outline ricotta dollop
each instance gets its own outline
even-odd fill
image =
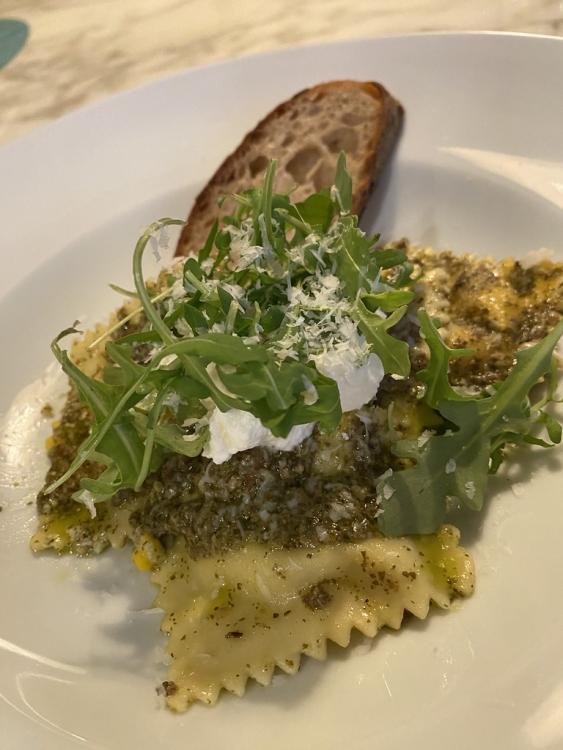
[[[310,423],[294,426],[285,438],[276,437],[258,418],[246,411],[234,409],[223,412],[215,407],[209,418],[209,438],[202,455],[218,465],[228,460],[236,453],[260,446],[279,451],[291,451],[312,434],[315,423]],[[318,371],[335,380],[338,387],[343,412],[359,409],[375,396],[384,375],[384,368],[378,356],[371,353],[363,364],[355,365],[344,350],[331,350],[323,353],[314,358]]]
[[[202,453],[203,457],[210,458],[215,464],[221,464],[228,460],[236,453],[256,447],[261,446],[280,451],[291,451],[304,440],[311,435],[314,427],[313,423],[294,426],[285,438],[276,437],[258,418],[248,412],[236,409],[232,409],[222,413],[217,407],[211,414],[209,421],[209,439]]]
[[[345,349],[324,352],[315,357],[315,363],[318,371],[336,381],[339,391],[342,411],[345,412],[361,408],[375,396],[385,373],[380,358],[374,354],[369,354],[364,364],[358,365],[352,361],[350,355]]]

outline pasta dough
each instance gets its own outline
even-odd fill
[[[446,610],[456,595],[469,596],[474,588],[473,563],[468,553],[458,545],[459,533],[453,526],[444,526],[437,534],[426,537],[394,539],[379,537],[357,543],[326,545],[316,549],[277,550],[255,545],[220,556],[190,560],[179,541],[152,577],[161,589],[154,603],[165,612],[162,630],[169,635],[168,650],[171,660],[168,679],[165,684],[168,706],[182,712],[195,700],[214,705],[222,688],[242,696],[249,676],[264,685],[269,684],[276,666],[291,675],[298,670],[302,653],[321,660],[325,658],[327,639],[343,647],[349,644],[352,627],[372,638],[384,626],[399,629],[405,610],[422,619],[426,618],[431,602]]]

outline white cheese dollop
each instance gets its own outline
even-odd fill
[[[248,412],[233,409],[223,412],[215,408],[211,414],[209,421],[209,439],[202,453],[203,457],[210,458],[215,464],[220,464],[230,459],[235,453],[260,446],[282,451],[291,451],[304,440],[311,435],[314,427],[313,423],[294,426],[290,431],[286,438],[277,437],[267,428],[261,422],[258,418]]]
[[[374,397],[384,376],[384,369],[380,359],[376,354],[370,353],[363,365],[355,365],[348,351],[343,350],[329,350],[314,357],[316,366],[319,372],[335,380],[338,386],[342,410],[344,412],[358,409]]]
[[[223,412],[215,407],[209,418],[209,438],[202,455],[217,464],[227,461],[236,453],[259,446],[281,451],[291,451],[312,434],[314,427],[313,423],[294,426],[285,438],[276,437],[258,418],[246,411],[234,409]],[[343,412],[359,409],[376,395],[381,381],[384,375],[384,368],[378,356],[371,353],[362,365],[356,365],[347,350],[329,350],[315,357],[315,363],[319,372],[335,380],[338,387]]]

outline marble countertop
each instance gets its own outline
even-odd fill
[[[31,29],[25,47],[0,73],[0,144],[87,103],[184,68],[280,47],[322,41],[419,31],[468,30],[498,30],[563,35],[563,0],[373,0],[209,0],[29,0],[1,0],[0,17],[22,19]]]

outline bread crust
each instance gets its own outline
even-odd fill
[[[249,160],[257,143],[261,142],[284,115],[297,107],[305,99],[312,101],[322,99],[326,92],[356,92],[360,90],[378,102],[379,108],[373,123],[374,127],[366,148],[366,156],[363,160],[359,174],[354,181],[352,211],[359,215],[363,212],[370,192],[398,138],[404,114],[403,106],[378,82],[361,82],[350,80],[339,80],[319,84],[302,90],[276,107],[268,114],[247,134],[239,145],[221,164],[196,199],[180,236],[175,255],[187,255],[198,250],[201,243],[194,242],[204,216],[210,223],[220,213],[212,198],[217,192],[217,188],[232,181],[235,165]],[[241,184],[237,189],[244,189],[249,185]]]

